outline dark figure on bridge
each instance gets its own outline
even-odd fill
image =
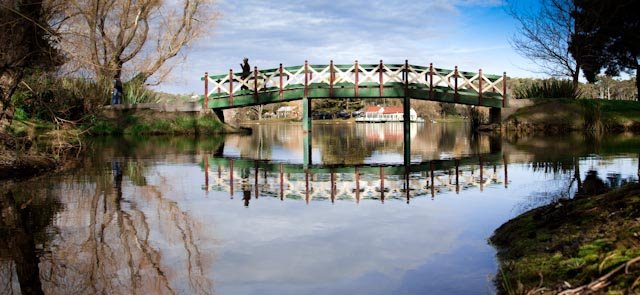
[[[242,72],[241,77],[243,80],[245,79],[251,75],[251,68],[248,62],[248,58],[245,57],[243,60],[243,64],[241,64]],[[249,88],[245,85],[244,84],[241,88],[241,90],[246,90]]]
[[[121,104],[122,102],[123,91],[123,87],[122,83],[120,79],[114,79],[113,82],[113,87],[111,104],[114,105]]]

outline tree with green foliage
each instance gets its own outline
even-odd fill
[[[583,68],[585,78],[591,83],[596,82],[598,74],[604,69],[607,75],[616,76],[622,71],[630,73],[635,71],[636,77],[640,69],[640,13],[640,2],[632,0],[612,0],[608,1],[588,0],[574,0],[577,8],[573,15],[576,21],[576,32],[571,36],[570,45],[571,54],[575,58],[585,60]],[[636,88],[640,93],[640,82],[636,78]],[[584,44],[588,45],[588,50],[578,50],[575,48],[584,48]]]
[[[353,100],[345,99],[317,99],[313,101],[313,111],[319,111],[326,112],[335,114],[339,112],[344,111],[351,112],[359,110],[366,104],[365,101],[357,99]]]
[[[52,31],[49,23],[57,12],[51,9],[54,6],[45,6],[42,0],[0,0],[0,121],[12,119],[13,108],[12,97],[23,77],[33,71],[51,71],[61,64],[63,59],[56,46],[57,42],[57,35]]]

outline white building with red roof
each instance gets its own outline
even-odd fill
[[[363,117],[356,118],[356,122],[401,122],[404,120],[403,107],[401,106],[366,106],[363,111]],[[412,108],[410,108],[410,122],[424,122],[423,119],[418,117],[416,111]]]

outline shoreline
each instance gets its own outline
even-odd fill
[[[616,133],[629,132],[640,133],[640,102],[632,101],[610,100],[572,99],[537,99],[531,104],[517,109],[499,124],[482,124],[478,130],[483,131],[516,132],[531,134],[539,133],[546,134],[559,134],[571,132],[585,132],[594,134],[601,133]]]
[[[495,282],[500,294],[524,294],[531,291],[537,294],[554,294],[573,289],[576,293],[589,291],[621,293],[640,291],[637,280],[640,276],[640,266],[635,265],[635,259],[640,257],[640,183],[631,183],[602,194],[576,196],[571,199],[562,199],[551,204],[533,209],[520,215],[500,226],[489,240],[498,252],[499,271]],[[621,270],[621,265],[628,271]]]
[[[44,130],[36,130],[38,125],[31,122],[13,121],[14,134],[5,133],[1,134],[5,144],[0,149],[0,183],[16,180],[20,181],[54,172],[74,161],[66,158],[67,154],[71,155],[77,152],[81,141],[85,138],[95,138],[113,136],[165,136],[169,135],[192,136],[198,137],[211,135],[234,134],[250,134],[252,129],[244,127],[235,127],[221,122],[212,114],[169,112],[163,112],[151,110],[137,110],[123,110],[116,114],[112,109],[110,114],[102,116],[82,125],[59,131],[50,126]],[[56,154],[50,150],[60,146],[66,150]]]

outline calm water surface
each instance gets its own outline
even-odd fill
[[[474,135],[462,124],[434,124],[412,125],[410,136],[410,155],[404,156],[402,124],[316,125],[307,138],[299,125],[256,126],[252,135],[203,138],[98,139],[88,143],[88,155],[77,168],[63,173],[31,180],[3,193],[0,203],[0,294],[40,293],[51,294],[389,294],[492,294],[494,287],[493,278],[497,270],[495,251],[486,241],[497,227],[524,211],[585,190],[587,183],[614,187],[638,179],[640,143],[632,135],[598,138],[570,135],[550,138]]]

